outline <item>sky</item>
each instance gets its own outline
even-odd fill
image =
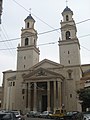
[[[90,64],[90,0],[68,0],[68,2],[65,1],[67,0],[4,0],[3,3],[3,10],[1,20],[2,18],[2,22],[0,26],[0,85],[2,85],[2,78],[3,80],[2,74],[3,76],[2,72],[8,70],[16,70],[17,58],[17,47],[20,42],[21,32],[21,28],[24,27],[25,27],[24,19],[31,13],[36,22],[35,23],[35,28],[39,34],[38,37],[37,43],[40,50],[40,61],[46,58],[47,59],[54,61],[58,63],[59,63],[59,52],[58,41],[61,36],[60,30],[56,30],[54,29],[57,29],[61,27],[60,24],[61,19],[62,21],[62,12],[66,6],[67,5],[73,12],[74,13],[73,18],[75,21],[77,29],[77,36],[79,40],[80,44],[81,62],[81,64]],[[48,31],[52,31],[53,30],[55,30],[55,31],[46,33],[44,34],[40,34]]]

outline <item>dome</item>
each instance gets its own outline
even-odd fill
[[[62,14],[69,11],[70,12],[73,14],[73,12],[70,8],[69,9],[67,5],[66,7],[63,11]]]
[[[28,17],[27,15],[27,18],[26,17],[25,21],[28,19],[32,19],[35,23],[35,20],[34,19],[31,15],[30,13]]]

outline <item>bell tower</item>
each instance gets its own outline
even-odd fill
[[[80,65],[80,46],[79,41],[76,35],[77,31],[76,25],[74,20],[73,19],[73,12],[70,8],[69,9],[67,5],[65,9],[64,9],[62,13],[63,19],[60,24],[61,24],[61,39],[59,39],[59,45],[60,59],[60,63],[65,66],[78,65]]]
[[[17,70],[24,70],[28,69],[34,65],[39,62],[39,48],[37,48],[37,32],[34,28],[35,21],[31,15],[30,13],[25,20],[25,28],[22,28],[21,31],[21,44],[18,45],[17,54]]]
[[[64,65],[64,69],[65,68],[63,73],[65,77],[65,79],[63,83],[64,85],[62,92],[63,94],[63,102],[65,106],[65,109],[69,111],[76,111],[74,110],[78,111],[82,109],[81,108],[77,98],[77,94],[76,92],[78,88],[78,85],[75,83],[79,83],[80,79],[82,75],[80,65],[81,65],[80,58],[80,46],[79,41],[76,34],[77,32],[77,30],[75,22],[73,18],[73,12],[70,8],[69,9],[67,5],[66,7],[63,11],[62,13],[63,19],[60,24],[61,24],[61,40],[59,37],[59,46],[60,60],[60,64]],[[72,106],[71,104],[72,102]]]

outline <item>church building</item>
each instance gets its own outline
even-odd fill
[[[62,13],[62,19],[60,23],[61,25],[61,38],[59,38],[58,45],[60,63],[57,63],[53,61],[46,59],[39,61],[40,50],[37,46],[37,40],[38,36],[37,35],[37,31],[34,27],[35,21],[31,14],[29,14],[25,20],[25,24],[24,28],[21,29],[21,39],[20,43],[17,48],[17,67],[16,71],[9,70],[3,72],[3,85],[2,83],[3,91],[3,109],[12,110],[22,110],[23,112],[30,111],[41,111],[39,112],[46,111],[54,111],[57,109],[63,109],[67,111],[82,111],[81,107],[80,102],[78,99],[77,90],[80,89],[80,79],[81,79],[84,72],[90,69],[90,64],[86,65],[81,65],[80,54],[80,46],[79,41],[77,37],[77,30],[75,22],[73,18],[73,12],[67,5],[66,7]]]

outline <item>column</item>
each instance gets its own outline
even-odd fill
[[[33,107],[34,105],[33,110],[36,111],[37,111],[37,107],[36,104],[37,98],[36,93],[37,95],[36,91],[37,93],[36,86],[36,82],[34,82],[34,103]]]
[[[47,84],[47,111],[50,111],[50,81],[48,81]]]
[[[28,108],[28,83],[26,83],[26,108]]]
[[[56,81],[54,81],[54,113],[56,110]]]
[[[61,109],[61,82],[60,81],[56,82],[58,83],[58,109]]]
[[[29,83],[28,96],[28,108],[30,112],[31,109],[31,83]]]

